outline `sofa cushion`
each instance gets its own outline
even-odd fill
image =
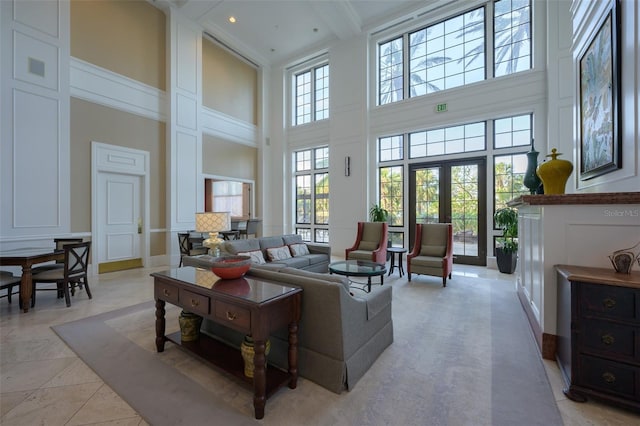
[[[309,254],[302,257],[308,259],[310,265],[318,264],[320,263],[327,262],[328,260],[327,255],[323,254]]]
[[[290,234],[286,235],[283,235],[282,238],[285,244],[288,245],[298,243],[303,243],[303,241],[301,235],[295,234]]]
[[[359,243],[358,250],[371,251],[375,251],[378,247],[378,243],[373,241],[362,241]]]
[[[292,257],[288,246],[282,246],[278,247],[267,248],[267,255],[270,261],[278,261],[288,259]]]
[[[289,248],[291,253],[294,257],[306,255],[310,255],[309,250],[306,244],[302,243],[297,243],[293,244],[289,244]]]
[[[444,256],[446,252],[446,247],[442,245],[422,245],[421,247],[420,254],[421,256],[425,256],[444,257]]]
[[[442,264],[443,260],[442,257],[422,256],[418,256],[411,259],[411,264],[417,266],[436,268],[442,268]]]
[[[266,252],[267,249],[269,248],[285,246],[286,245],[284,241],[283,240],[282,236],[271,236],[267,237],[262,237],[258,239],[257,239],[259,243],[261,249]]]
[[[238,252],[237,255],[242,256],[247,256],[251,257],[252,263],[261,265],[266,263],[266,261],[261,250],[253,250],[255,251],[243,252]]]
[[[258,250],[260,250],[260,242],[256,239],[244,239],[240,240],[226,241],[222,244],[222,249],[228,253],[236,255],[240,252],[248,252]]]
[[[293,268],[304,268],[308,266],[309,266],[309,259],[305,256],[303,257],[291,257],[287,259],[282,259],[277,261],[277,262]]]

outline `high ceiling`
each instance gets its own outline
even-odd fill
[[[430,6],[452,1],[450,0],[284,0],[147,0],[161,8],[172,7],[179,10],[183,15],[197,22],[208,32],[224,43],[233,47],[256,62],[264,64],[273,64],[280,63],[306,51],[313,46],[324,46],[338,39],[346,39],[397,20]],[[237,19],[235,23],[228,22],[231,15]]]

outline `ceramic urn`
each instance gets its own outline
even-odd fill
[[[544,193],[548,195],[565,193],[565,186],[567,181],[573,170],[573,166],[570,161],[558,159],[557,158],[562,153],[557,153],[557,149],[553,147],[551,154],[547,155],[547,157],[551,157],[551,160],[545,162],[540,165],[537,170],[537,173],[541,180],[544,187]]]

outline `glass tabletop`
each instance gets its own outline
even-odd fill
[[[329,266],[330,272],[341,275],[354,276],[370,276],[381,275],[386,272],[386,266],[383,264],[379,264],[371,261],[359,260],[347,260],[331,263]]]

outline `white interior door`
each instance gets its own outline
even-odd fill
[[[102,172],[98,175],[98,232],[100,236],[99,241],[100,246],[98,263],[112,262],[140,258],[140,251],[142,231],[141,200],[141,176]]]

